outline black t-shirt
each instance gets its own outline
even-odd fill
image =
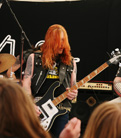
[[[35,97],[39,96],[43,96],[47,91],[52,84],[56,81],[59,81],[59,72],[58,71],[59,63],[55,63],[54,68],[53,70],[49,70],[49,72],[45,81],[41,87],[38,93],[38,94],[35,95]],[[54,96],[56,97],[63,93],[66,89],[64,87],[62,83],[60,86],[56,88],[54,92]]]

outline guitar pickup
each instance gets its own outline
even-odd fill
[[[51,110],[52,108],[51,104],[48,104],[48,106]]]
[[[48,116],[50,116],[50,115],[58,113],[58,110],[56,106],[55,106],[51,100],[50,98],[48,101],[45,101],[47,102],[41,105],[43,110],[45,111]]]

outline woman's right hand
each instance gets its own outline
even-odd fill
[[[79,120],[79,119],[75,117],[73,118],[67,123],[65,127],[60,134],[59,138],[79,138],[81,133],[81,120]]]

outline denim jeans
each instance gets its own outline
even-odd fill
[[[65,126],[68,122],[69,118],[69,113],[66,113],[66,114],[58,116],[55,120],[51,129],[50,128],[50,132],[52,136],[52,138],[58,138],[61,132]]]

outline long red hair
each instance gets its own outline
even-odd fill
[[[64,35],[63,46],[63,53],[59,56],[62,63],[66,64],[67,65],[71,65],[71,62],[72,58],[70,50],[71,50],[70,45],[68,40],[68,36],[66,31],[64,27],[58,24],[53,24],[55,25],[50,26],[47,31],[45,37],[45,41],[43,45],[41,46],[41,50],[43,54],[42,56],[42,60],[43,66],[44,68],[48,68],[52,69],[52,68],[55,58],[58,54],[58,49],[61,48],[61,35],[62,31]]]

